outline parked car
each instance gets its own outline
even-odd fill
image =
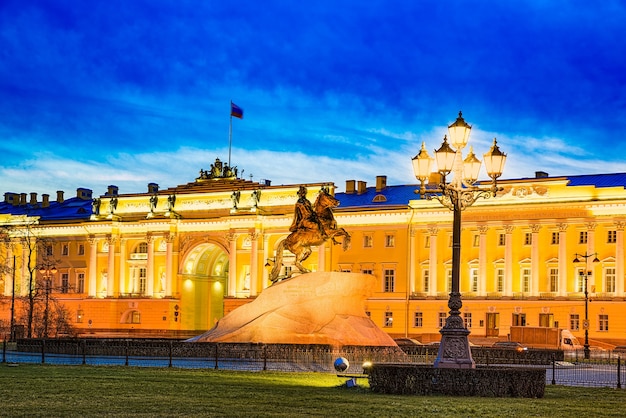
[[[527,347],[518,342],[506,341],[498,341],[491,346],[494,348],[507,349],[511,349],[515,350],[519,352],[527,351]]]

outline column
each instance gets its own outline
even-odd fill
[[[586,253],[591,254],[595,253],[595,231],[597,224],[594,222],[588,222],[586,225],[588,234],[587,235],[587,246]],[[598,292],[602,292],[600,279],[596,280],[595,270],[593,275],[587,277],[588,292],[592,294],[592,289],[596,289]],[[594,263],[587,263],[584,267],[586,271],[590,270],[594,270]],[[596,283],[598,286],[596,288]]]
[[[616,262],[616,277],[615,294],[618,296],[623,296],[624,292],[624,229],[626,222],[622,221],[617,221],[619,222],[615,222],[616,230],[616,252],[615,256]]]
[[[5,245],[6,259],[6,263],[11,265],[11,269],[7,269],[5,273],[5,284],[4,295],[9,296],[15,293],[14,285],[14,281],[12,271],[14,264],[13,258],[12,249],[10,242],[6,242]]]
[[[437,237],[438,229],[435,227],[429,227],[428,232],[430,237],[429,260],[429,289],[428,296],[437,296],[437,283],[438,279],[437,274],[438,261],[437,259],[438,255],[437,250]]]
[[[120,239],[120,248],[119,271],[119,293],[122,294],[128,293],[128,288],[125,276],[127,254],[126,256],[126,247],[127,239],[123,238],[124,239]]]
[[[87,287],[88,293],[88,297],[96,297],[97,287],[97,246],[98,240],[93,236],[89,236],[88,240],[90,244],[89,265],[88,282]]]
[[[503,296],[513,296],[513,250],[512,233],[515,228],[511,225],[504,225],[505,235],[505,264],[504,291]]]
[[[409,229],[409,237],[410,235],[409,244],[409,249],[408,247],[409,254],[408,261],[409,259],[408,271],[409,287],[408,287],[410,294],[416,293],[416,272],[417,268],[416,263],[416,234],[417,236],[416,226],[410,224]]]
[[[147,234],[146,239],[148,246],[146,272],[146,296],[150,297],[154,297],[154,236],[151,234]]]
[[[30,261],[28,248],[30,243],[26,240],[22,240],[22,253],[21,278],[20,295],[27,296],[29,291],[30,286],[29,281],[30,281],[29,268],[29,261]]]
[[[250,235],[251,243],[250,266],[250,296],[256,296],[258,287],[257,283],[258,281],[258,242],[259,234],[255,231],[251,231],[249,235]]]
[[[263,237],[263,263],[265,264],[269,258],[270,257],[269,252],[269,234],[264,234]],[[263,275],[262,288],[264,289],[268,286],[269,280],[269,272],[270,268],[263,267]]]
[[[571,264],[570,255],[569,257],[567,253],[566,242],[566,230],[568,226],[566,223],[561,223],[557,225],[559,232],[559,239],[558,262],[558,280],[559,282],[557,296],[567,296],[567,273],[568,265]]]
[[[107,238],[109,244],[108,251],[108,258],[107,281],[107,290],[106,297],[114,297],[114,279],[115,273],[114,269],[115,265],[115,237],[109,235]]]
[[[539,269],[540,265],[539,258],[539,230],[541,229],[541,225],[537,224],[531,224],[530,228],[532,232],[531,255],[531,275],[530,296],[539,296]]]
[[[227,234],[226,238],[229,242],[229,268],[228,287],[228,291],[227,295],[230,297],[236,297],[236,284],[237,262],[237,240],[238,234],[232,233],[232,232]]]
[[[486,296],[487,292],[487,260],[488,262],[487,234],[489,227],[482,225],[478,227],[480,235],[479,240],[479,273],[478,292],[477,292],[479,296]]]
[[[166,242],[166,280],[165,297],[172,297],[173,279],[173,274],[172,270],[173,266],[173,246],[174,234],[168,234],[165,236]]]

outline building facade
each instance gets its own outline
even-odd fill
[[[59,191],[54,202],[46,196],[6,193],[0,208],[0,221],[4,237],[1,257],[5,267],[0,282],[0,319],[5,330],[11,322],[11,300],[17,301],[13,323],[23,324],[25,297],[30,286],[40,302],[45,294],[63,311],[74,332],[80,335],[188,337],[202,333],[232,309],[249,302],[271,284],[268,275],[279,243],[288,236],[299,185],[276,185],[239,179],[234,171],[218,165],[219,159],[208,172],[203,170],[195,181],[164,190],[151,183],[146,192],[122,194],[112,185],[104,195],[93,198],[89,189],[78,189],[76,196],[66,200]],[[463,212],[461,259],[462,314],[471,338],[507,338],[510,326],[538,326],[567,328],[581,338],[586,324],[593,345],[626,343],[624,249],[624,226],[626,222],[626,174],[616,174],[552,177],[539,172],[535,177],[499,181],[504,188],[497,198],[481,200]],[[344,192],[336,193],[333,183],[305,184],[311,203],[321,187],[329,187],[342,204],[334,211],[337,223],[351,234],[351,247],[345,251],[329,242],[317,248],[304,264],[313,271],[347,271],[374,274],[379,285],[364,307],[374,322],[395,338],[410,337],[426,342],[439,339],[439,330],[445,322],[451,277],[452,212],[434,200],[420,199],[414,192],[418,185],[387,186],[385,176],[379,176],[371,188],[363,181],[347,180]],[[282,275],[292,270],[293,256],[285,252]],[[53,265],[57,273],[44,272],[40,267]]]

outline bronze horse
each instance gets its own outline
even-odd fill
[[[313,205],[315,215],[317,219],[319,227],[315,228],[299,229],[294,231],[284,240],[279,244],[276,250],[276,257],[275,262],[269,277],[272,282],[276,282],[282,266],[283,252],[286,249],[296,256],[295,265],[301,273],[307,273],[311,271],[301,264],[309,257],[312,252],[311,247],[321,245],[329,239],[335,244],[339,244],[335,237],[343,237],[342,243],[342,247],[344,251],[348,249],[350,244],[350,234],[343,228],[338,228],[333,214],[332,209],[339,206],[340,202],[328,192],[327,188],[322,188]]]

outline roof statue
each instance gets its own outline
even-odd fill
[[[344,228],[338,228],[332,210],[339,205],[339,201],[329,193],[328,188],[322,187],[313,205],[306,197],[307,189],[301,185],[298,192],[298,200],[295,205],[294,216],[290,230],[290,234],[277,246],[275,263],[269,277],[272,282],[278,281],[283,259],[283,251],[287,249],[296,256],[294,264],[301,273],[310,273],[309,269],[305,268],[302,264],[312,253],[311,247],[321,245],[329,239],[335,244],[339,244],[336,237],[343,237],[342,246],[344,251],[350,247],[350,235]]]
[[[238,178],[238,170],[236,166],[232,167],[227,164],[223,163],[218,157],[213,164],[211,164],[211,168],[208,170],[201,169],[199,177],[196,178],[196,181],[211,180],[224,179],[233,180]]]

